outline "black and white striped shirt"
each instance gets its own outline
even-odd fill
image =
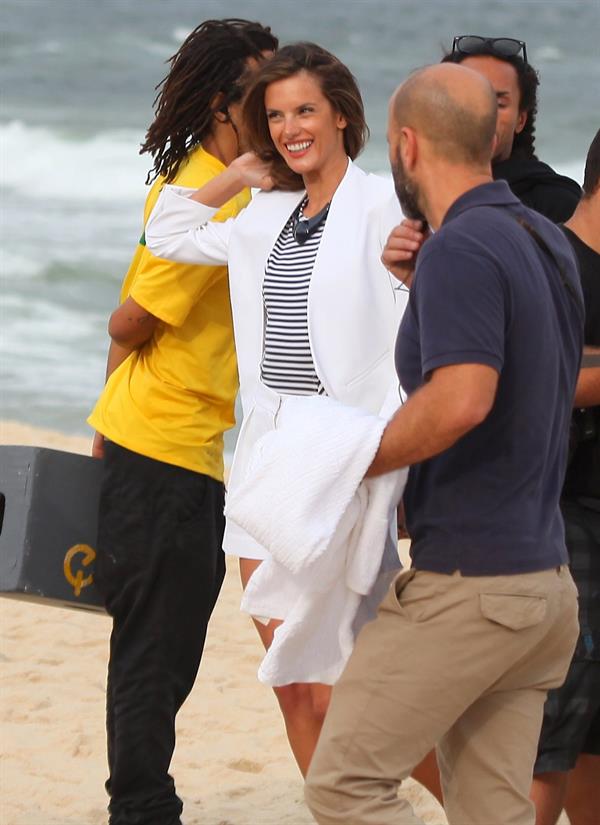
[[[263,285],[263,301],[265,316],[265,330],[261,377],[264,384],[281,393],[296,395],[322,394],[324,390],[315,370],[310,347],[308,328],[308,292],[314,264],[325,224],[325,219],[301,246],[293,237],[294,215],[285,225],[267,261]]]

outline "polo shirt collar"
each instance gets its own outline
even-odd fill
[[[520,205],[519,199],[513,194],[505,180],[499,180],[479,185],[469,190],[459,197],[451,206],[444,217],[442,224],[443,225],[469,209],[482,206],[497,206]]]

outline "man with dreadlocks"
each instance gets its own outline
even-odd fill
[[[142,235],[121,289],[121,303],[109,321],[110,346],[106,386],[89,420],[96,431],[93,453],[104,461],[97,548],[96,580],[113,621],[107,689],[108,782],[110,825],[179,825],[182,805],[168,772],[175,742],[175,716],[193,686],[201,658],[207,625],[224,577],[223,532],[223,432],[233,426],[237,376],[226,267],[177,264],[152,256]],[[221,172],[240,152],[237,115],[246,73],[279,44],[268,28],[243,20],[206,21],[192,32],[170,61],[171,69],[158,88],[155,117],[141,151],[150,153],[155,161],[147,182],[155,181],[145,204],[144,223],[150,215],[164,181],[196,189]],[[250,200],[246,189],[223,205],[215,219],[224,220],[236,215]]]
[[[554,222],[564,222],[572,216],[582,194],[579,185],[568,177],[557,174],[550,166],[538,160],[535,153],[535,126],[539,80],[537,72],[528,62],[525,42],[512,38],[497,38],[468,35],[454,36],[452,51],[445,55],[442,62],[461,63],[486,77],[494,89],[498,101],[497,144],[492,163],[492,172],[495,180],[506,180],[514,194],[528,207],[538,211]]]

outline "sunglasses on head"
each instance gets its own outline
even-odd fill
[[[522,51],[524,63],[528,63],[525,42],[517,39],[504,37],[498,38],[491,38],[473,35],[461,35],[454,37],[452,50],[452,54],[458,53],[466,55],[487,53],[501,57],[511,57],[516,56]]]

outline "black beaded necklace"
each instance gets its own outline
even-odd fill
[[[295,213],[293,219],[292,231],[295,241],[300,245],[304,244],[308,239],[327,217],[330,206],[329,201],[317,214],[310,218],[300,217],[300,213],[307,203],[306,199],[300,204]]]

